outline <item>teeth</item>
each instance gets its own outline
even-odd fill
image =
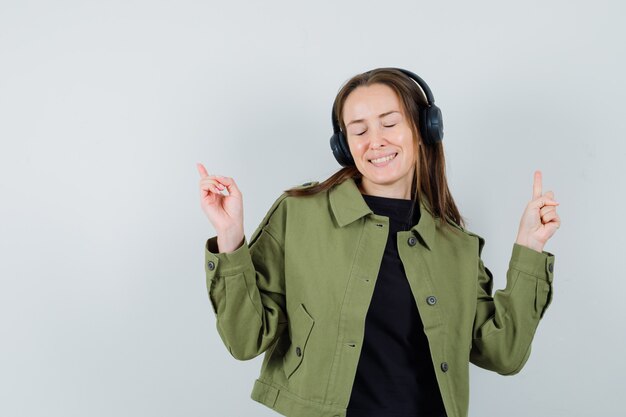
[[[377,159],[370,160],[371,162],[376,163],[380,163],[385,162],[394,158],[397,154],[391,154],[393,155],[389,155],[389,156]]]

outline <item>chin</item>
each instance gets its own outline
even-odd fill
[[[411,172],[402,173],[395,170],[387,172],[382,172],[382,170],[378,172],[370,169],[360,170],[363,178],[372,183],[383,185],[387,185],[395,183],[401,181],[405,178],[408,178],[409,182],[411,179]]]
[[[376,171],[374,170],[368,170],[367,173],[369,174],[368,177],[376,180],[385,181],[395,181],[399,180],[405,176],[395,170],[387,172],[383,172],[383,170]]]
[[[390,185],[395,183],[401,180],[403,176],[391,175],[380,175],[376,176],[365,176],[366,180],[372,183],[380,185]]]

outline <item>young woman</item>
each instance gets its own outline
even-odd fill
[[[199,163],[201,206],[218,234],[208,240],[205,247],[207,287],[219,335],[233,357],[244,361],[265,352],[260,373],[250,397],[288,417],[462,417],[468,414],[469,384],[469,362],[504,375],[517,374],[528,359],[535,329],[551,301],[554,255],[542,249],[560,225],[553,192],[542,193],[541,172],[535,172],[532,198],[523,213],[509,263],[506,288],[492,293],[492,275],[480,258],[485,239],[467,230],[447,186],[443,149],[441,114],[427,85],[416,75],[403,69],[381,68],[357,75],[347,82],[337,95],[333,109],[334,134],[330,142],[335,156],[343,168],[322,183],[314,182],[287,190],[276,200],[248,242],[243,231],[243,198],[233,178],[210,174]]]

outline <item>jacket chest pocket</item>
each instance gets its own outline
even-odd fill
[[[283,358],[283,366],[285,374],[288,379],[298,369],[304,357],[308,340],[314,324],[314,320],[307,312],[301,303],[296,310],[289,318],[291,334],[291,343]]]

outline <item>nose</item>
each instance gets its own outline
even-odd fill
[[[384,132],[382,126],[379,126],[373,129],[373,133],[370,137],[370,149],[377,149],[382,147],[386,145],[387,141],[385,137],[384,136]]]

